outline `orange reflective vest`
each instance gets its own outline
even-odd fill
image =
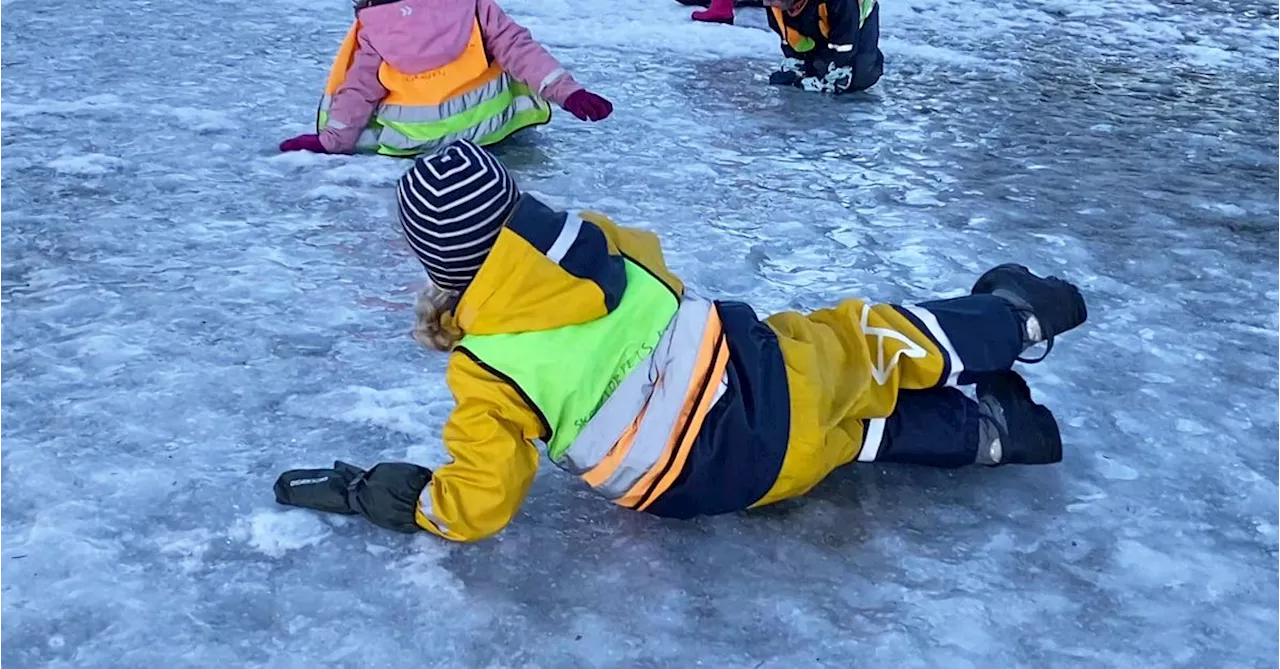
[[[815,40],[811,37],[803,34],[790,25],[787,21],[787,13],[776,7],[772,7],[771,12],[783,39],[793,50],[799,53],[803,53],[813,50],[816,46]],[[827,1],[817,3],[819,33],[824,40],[829,40],[830,28]],[[876,0],[858,0],[859,8],[859,27],[860,29],[876,4]]]
[[[473,23],[471,36],[462,54],[455,60],[441,67],[416,74],[406,74],[384,61],[379,68],[378,79],[388,92],[360,137],[356,150],[406,156],[427,153],[458,139],[467,139],[482,145],[494,144],[525,127],[547,123],[551,115],[550,105],[488,58],[478,20]],[[343,84],[356,52],[359,21],[350,28],[335,58],[318,111],[317,132],[324,131],[333,97]]]
[[[813,39],[801,33],[786,22],[786,12],[777,7],[772,7],[771,10],[777,25],[782,33],[783,40],[794,50],[799,53],[810,51],[817,45]],[[818,5],[819,21],[819,30],[823,38],[827,39],[829,35],[828,5],[824,2]]]

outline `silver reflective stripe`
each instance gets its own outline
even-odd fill
[[[651,353],[631,370],[582,430],[556,465],[578,476],[587,472],[606,457],[641,412],[646,412],[641,429],[659,412],[658,402],[675,402],[677,414],[684,403],[690,382],[680,385],[680,368],[694,366],[712,304],[686,292],[678,310]],[[656,462],[667,442],[667,436],[663,436],[657,453],[640,472],[640,477]],[[626,459],[634,459],[641,453],[634,440]],[[612,498],[618,498],[640,479],[636,478]],[[688,358],[684,363],[676,363],[675,356]],[[666,391],[659,395],[657,387],[666,385]]]
[[[712,306],[709,301],[689,296],[683,301],[672,324],[655,350],[667,357],[662,369],[662,382],[656,385],[631,447],[622,463],[598,489],[612,500],[621,497],[643,477],[657,462],[668,444],[685,403],[688,390],[697,372],[696,365],[703,336]]]
[[[875,418],[867,421],[865,428],[865,432],[863,442],[856,459],[860,462],[874,462],[878,454],[880,448],[886,422],[885,418]]]
[[[696,369],[703,336],[713,306],[711,302],[686,293],[676,314],[648,360],[637,365],[583,430],[566,453],[565,459],[576,471],[585,472],[598,464],[608,453],[642,409],[644,414],[630,447],[620,464],[596,490],[613,500],[619,498],[637,483],[657,462],[666,448],[684,406],[689,388],[696,374],[704,370]],[[613,405],[625,406],[629,415]]]
[[[657,462],[666,448],[685,404],[687,393],[696,373],[703,371],[696,368],[701,343],[712,306],[711,302],[687,294],[671,325],[656,348],[654,353],[663,361],[660,367],[661,382],[654,386],[642,420],[630,448],[620,465],[597,490],[613,500],[621,497],[641,479]]]
[[[515,95],[512,103],[496,114],[469,128],[432,140],[418,140],[410,138],[394,128],[385,126],[381,129],[380,138],[382,144],[393,149],[404,151],[417,151],[421,152],[434,149],[460,139],[477,140],[501,128],[519,113],[538,108],[540,100],[524,95]],[[379,121],[386,119],[380,110]],[[508,75],[504,74],[500,79],[505,80]]]
[[[418,501],[418,511],[442,533],[449,534],[449,528],[436,517],[433,512],[433,506],[430,494],[434,484],[430,483],[422,489]]]
[[[561,77],[566,74],[565,68],[556,68],[545,77],[539,85],[536,92],[540,95],[549,86]]]
[[[559,264],[562,260],[578,237],[581,229],[582,219],[578,216],[571,212],[566,217],[558,236],[546,254],[550,259]]]
[[[498,113],[469,128],[432,140],[416,140],[391,127],[365,128],[356,145],[359,150],[377,150],[381,145],[399,151],[423,153],[431,151],[459,139],[477,140],[503,127],[518,114],[538,108],[547,103],[528,95],[513,95],[513,102]],[[449,99],[438,105],[382,105],[375,114],[378,124],[392,123],[423,123],[440,121],[457,115],[504,94],[510,88],[512,79],[505,73],[476,89]],[[323,95],[320,104],[320,113],[327,114],[332,106],[332,95]],[[330,118],[326,123],[336,129],[345,127]]]
[[[652,352],[638,363],[591,418],[556,464],[572,474],[581,475],[595,467],[605,458],[627,429],[644,410],[659,377],[662,361]],[[669,323],[655,351],[663,350],[662,345],[673,326]]]
[[[361,131],[361,133],[357,141],[357,149],[362,150],[368,150],[372,151],[377,150],[380,145],[379,131],[367,128]]]
[[[845,53],[853,51],[855,45],[851,44],[830,44],[830,47],[833,51],[841,53]]]
[[[348,125],[331,117],[327,120],[326,127],[330,127],[337,130],[341,130],[349,127]]]
[[[377,116],[380,121],[387,122],[419,123],[440,121],[455,116],[504,93],[510,86],[510,77],[504,73],[482,86],[462,94],[450,98],[437,105],[385,105],[379,109]]]

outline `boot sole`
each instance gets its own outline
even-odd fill
[[[1001,464],[1053,464],[1062,461],[1062,444],[1060,430],[1055,418],[1049,409],[1031,399],[1030,390],[1023,378],[1015,372],[1007,371],[984,375],[978,381],[979,394],[993,396],[1004,411],[1005,422],[1010,439],[1017,442],[1020,447],[1011,449],[1012,444],[1006,445]]]
[[[1023,265],[1015,263],[1005,263],[992,268],[979,277],[971,290],[971,294],[992,294],[999,288],[1009,290],[1010,286],[999,286],[1001,276],[1012,272],[1015,276],[1011,277],[1009,283],[1014,287],[1020,287],[1024,281],[1032,281],[1043,282],[1066,287],[1071,297],[1072,308],[1071,320],[1076,322],[1053,332],[1046,332],[1047,338],[1056,337],[1085,323],[1088,317],[1087,304],[1077,286],[1057,277],[1039,277]],[[1041,326],[1046,327],[1050,325],[1044,318],[1040,318]],[[1025,296],[1020,295],[1021,299],[1026,300]]]

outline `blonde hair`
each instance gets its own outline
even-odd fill
[[[448,352],[460,341],[464,333],[457,325],[453,314],[461,294],[457,291],[440,288],[429,282],[428,286],[418,293],[415,308],[415,323],[412,334],[415,340],[422,345],[439,351]]]

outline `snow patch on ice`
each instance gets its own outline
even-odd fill
[[[285,406],[291,411],[300,415],[322,417],[350,422],[371,424],[408,435],[424,438],[438,436],[437,432],[441,425],[439,409],[423,402],[422,390],[410,388],[377,389],[366,387],[349,387],[315,397],[299,398],[289,401]]]
[[[411,165],[410,161],[400,160],[380,160],[374,159],[367,162],[345,164],[325,171],[322,177],[327,181],[337,184],[351,186],[378,187],[393,187],[401,176],[408,170]]]
[[[186,107],[158,107],[151,112],[156,115],[172,119],[177,122],[176,125],[198,132],[228,131],[237,129],[239,125],[225,112],[215,110]]]
[[[322,521],[317,513],[299,509],[286,511],[260,511],[234,525],[229,534],[232,538],[246,543],[251,547],[271,557],[279,558],[289,551],[315,545],[331,534],[331,528]]]
[[[906,56],[912,59],[942,62],[973,67],[988,68],[1008,68],[1008,61],[1003,62],[997,59],[963,52],[955,49],[890,37],[882,37],[880,41],[882,51],[887,54],[895,56]]]
[[[203,564],[204,555],[209,549],[217,535],[207,529],[201,528],[187,531],[169,533],[158,535],[155,539],[161,553],[165,555],[170,562],[177,565],[180,570],[187,573],[192,573],[198,570]]]
[[[439,563],[448,553],[448,548],[433,537],[425,534],[418,535],[420,546],[412,553],[389,564],[389,570],[397,575],[399,581],[405,585],[423,588],[433,592],[438,589],[441,595],[451,594],[459,596],[463,594],[460,584],[447,570],[443,569]]]
[[[1200,422],[1189,418],[1178,418],[1175,424],[1177,430],[1185,434],[1198,435],[1206,435],[1211,433],[1212,429]]]
[[[329,184],[316,187],[306,192],[306,197],[313,199],[332,200],[349,200],[360,199],[366,196],[361,191],[348,187]]]
[[[267,158],[264,161],[272,165],[296,168],[308,168],[349,159],[348,155],[318,154],[305,151],[280,152]]]
[[[0,179],[9,177],[14,173],[31,168],[34,164],[32,160],[22,157],[11,157],[0,162]]]
[[[132,359],[146,354],[146,350],[109,333],[105,333],[79,338],[70,347],[72,356],[86,371],[98,374],[107,374],[115,368],[123,365]]]
[[[527,13],[520,13],[518,19],[541,42],[548,47],[621,49],[651,53],[675,53],[699,59],[734,57],[774,57],[778,51],[778,39],[769,32],[751,28],[691,22],[686,9],[674,2],[660,3],[642,2],[609,5],[607,12],[611,15],[608,21],[593,21],[587,30],[579,7],[561,14],[552,9],[556,3],[546,3],[552,7],[541,6]],[[509,9],[515,15],[514,8],[526,3],[514,1]],[[654,15],[662,15],[661,19],[653,20]]]
[[[1137,470],[1114,459],[1114,456],[1099,455],[1094,458],[1094,462],[1100,474],[1107,479],[1129,481],[1139,479],[1139,474]]]
[[[1192,44],[1188,45],[1180,45],[1176,47],[1186,58],[1189,62],[1200,67],[1211,68],[1223,67],[1231,64],[1239,55],[1221,47],[1203,44]]]
[[[1235,217],[1240,217],[1248,214],[1247,210],[1233,203],[1215,202],[1203,202],[1199,206],[1208,210],[1217,212],[1226,216]]]
[[[1174,556],[1136,540],[1124,539],[1117,543],[1115,555],[1116,564],[1125,570],[1124,579],[1136,586],[1157,589],[1184,588],[1207,592],[1210,597],[1214,597],[1219,593],[1232,591],[1237,587],[1240,575],[1232,569],[1224,569],[1220,561],[1212,554],[1202,551],[1189,551],[1183,554]]]
[[[47,162],[48,167],[62,174],[81,176],[102,176],[119,170],[125,166],[125,161],[119,158],[99,153],[91,153],[79,155],[69,155]]]
[[[9,117],[19,117],[45,115],[81,115],[92,112],[116,111],[130,108],[134,105],[124,103],[119,96],[112,94],[100,94],[86,97],[78,100],[68,101],[47,100],[36,103],[21,103],[5,101],[0,106],[0,114]]]

